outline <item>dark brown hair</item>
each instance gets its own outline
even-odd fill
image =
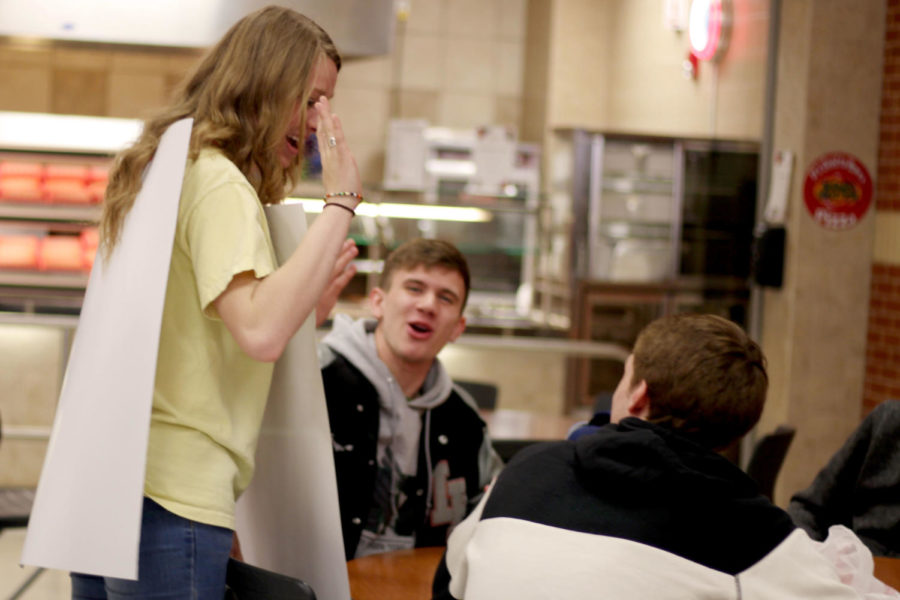
[[[639,335],[633,351],[633,385],[646,380],[649,399],[650,412],[647,420],[674,429],[711,449],[722,449],[749,431],[759,419],[765,400],[768,384],[764,355],[758,345],[736,324],[718,316],[685,314],[665,317],[650,323]]]
[[[392,251],[385,261],[380,278],[379,287],[386,290],[390,287],[392,275],[397,269],[410,270],[422,265],[426,268],[440,267],[459,273],[464,282],[464,295],[461,307],[461,311],[465,308],[470,287],[470,274],[467,262],[463,254],[452,244],[445,241],[433,239],[417,238],[404,243]]]

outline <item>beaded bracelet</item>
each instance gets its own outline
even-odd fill
[[[355,216],[355,210],[345,205],[338,202],[329,202],[325,201],[324,207],[333,206],[337,206],[341,208],[350,212],[352,216]]]
[[[335,197],[353,197],[357,199],[361,202],[363,201],[363,196],[358,193],[350,191],[343,192],[326,193],[324,197],[326,201],[330,198]]]

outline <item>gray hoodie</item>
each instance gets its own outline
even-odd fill
[[[379,431],[376,460],[385,484],[390,491],[390,501],[394,509],[390,513],[396,515],[401,500],[399,489],[402,479],[416,475],[418,459],[418,449],[422,426],[422,412],[443,404],[454,389],[475,412],[477,407],[469,394],[454,384],[441,363],[436,359],[429,370],[419,396],[408,400],[388,368],[377,355],[374,332],[378,322],[374,319],[360,319],[355,321],[346,315],[336,315],[331,333],[325,336],[319,346],[320,367],[325,368],[334,358],[334,352],[340,353],[369,380],[378,393],[380,406],[379,419]],[[386,530],[377,534],[378,540],[362,539],[356,555],[413,546],[414,540],[395,535],[392,523],[385,523]],[[492,449],[489,438],[485,434],[485,444],[480,455],[479,468],[486,486],[503,464]],[[430,488],[427,497],[431,497]]]

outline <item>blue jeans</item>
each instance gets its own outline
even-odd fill
[[[165,600],[220,600],[224,598],[226,573],[233,535],[230,529],[203,524],[180,517],[166,510],[155,502],[144,497],[139,552],[138,581],[72,573],[72,600],[137,600],[142,599]]]

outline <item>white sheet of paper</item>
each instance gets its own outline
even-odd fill
[[[164,299],[192,121],[188,119],[172,124],[163,136],[134,205],[124,221],[121,240],[106,264],[98,257],[90,276],[23,549],[22,563],[98,575],[135,579],[137,574],[139,536],[150,413]]]
[[[256,453],[256,466],[252,483],[237,503],[237,529],[245,561],[252,564],[307,581],[321,600],[350,600],[350,593],[342,539],[330,430],[321,375],[316,352],[315,318],[312,314],[289,343],[274,369],[273,380]],[[266,208],[271,234],[279,263],[283,263],[295,250],[307,228],[302,204],[271,206]]]

